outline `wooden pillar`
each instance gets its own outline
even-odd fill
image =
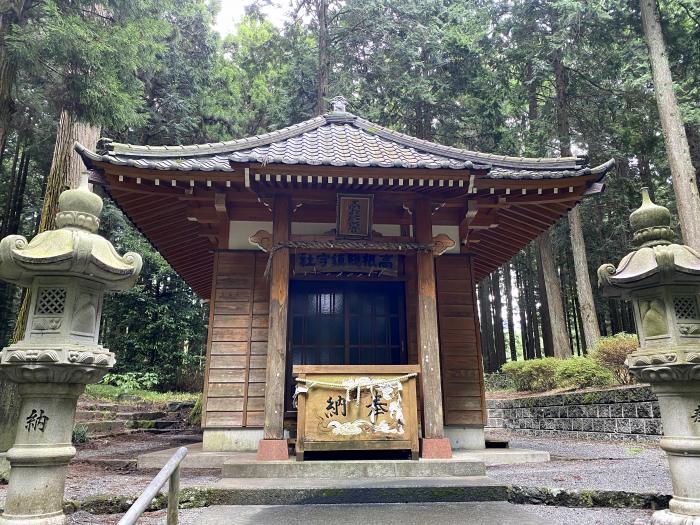
[[[289,249],[283,247],[272,254],[270,281],[269,326],[265,396],[264,435],[258,446],[257,458],[261,460],[273,460],[288,459],[288,450],[283,428],[286,362],[289,283]],[[280,242],[289,240],[290,224],[289,218],[290,210],[290,201],[288,196],[276,196],[273,205],[273,246]]]
[[[429,251],[419,251],[416,256],[417,264],[417,301],[418,313],[417,318],[418,350],[421,367],[421,386],[423,423],[422,458],[451,458],[451,449],[449,440],[444,438],[442,396],[436,290],[435,270],[433,253]],[[428,243],[432,241],[432,209],[429,199],[422,198],[416,201],[414,211],[414,225],[416,241],[420,243]]]

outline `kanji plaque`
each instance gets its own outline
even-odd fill
[[[370,239],[372,231],[373,201],[373,195],[360,195],[338,194],[337,199],[337,237],[344,238]]]

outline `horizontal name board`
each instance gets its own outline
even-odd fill
[[[310,274],[332,274],[357,275],[397,276],[399,272],[399,255],[383,254],[351,253],[296,253],[294,259],[295,273]]]

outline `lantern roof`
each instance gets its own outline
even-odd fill
[[[59,210],[56,216],[57,229],[44,231],[28,242],[23,236],[15,235],[9,236],[0,241],[0,279],[24,286],[30,286],[33,277],[52,275],[83,277],[106,285],[106,290],[124,290],[133,286],[141,270],[142,260],[140,254],[129,252],[121,257],[109,241],[96,233],[99,227],[99,216],[103,207],[102,199],[88,189],[87,176],[83,175],[79,188],[64,191],[59,198]]]
[[[638,249],[625,256],[616,267],[612,264],[604,264],[598,270],[599,285],[606,296],[627,296],[631,290],[663,284],[684,284],[692,281],[700,283],[700,254],[688,246],[673,243],[674,234],[670,226],[671,216],[669,210],[652,202],[647,188],[642,188],[642,205],[630,215],[630,222],[634,230],[634,241],[639,245]]]

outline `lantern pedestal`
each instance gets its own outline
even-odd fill
[[[19,390],[22,399],[21,418],[18,424],[17,437],[14,446],[8,451],[7,456],[11,464],[10,479],[4,513],[0,518],[0,524],[42,524],[65,524],[63,512],[64,486],[69,461],[74,457],[76,451],[71,442],[75,410],[78,398],[84,389],[84,384],[36,383],[20,384]]]
[[[654,513],[651,524],[660,525],[700,525],[700,380],[679,380],[677,381],[652,384],[652,388],[658,396],[664,433],[664,437],[661,441],[661,447],[668,455],[673,487],[673,497],[669,504],[669,510]],[[700,364],[696,369],[700,373]]]

